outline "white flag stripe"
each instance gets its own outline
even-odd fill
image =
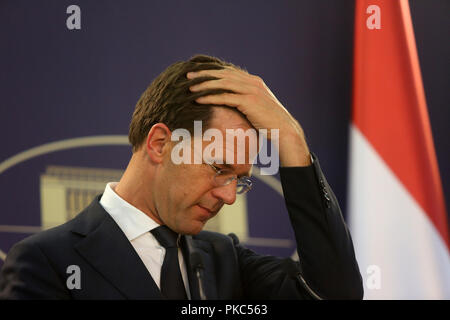
[[[351,145],[349,202],[350,226],[355,246],[356,254],[365,284],[368,276],[366,270],[369,265],[376,265],[380,267],[381,275],[381,289],[370,289],[365,285],[365,299],[450,299],[450,259],[448,250],[440,235],[423,210],[357,128],[351,125]]]

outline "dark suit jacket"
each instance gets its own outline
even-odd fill
[[[279,168],[285,199],[291,222],[295,232],[300,263],[295,262],[288,258],[259,255],[239,244],[236,236],[203,231],[192,237],[193,247],[202,255],[204,267],[203,279],[205,295],[209,299],[313,299],[315,293],[326,299],[360,299],[363,295],[362,283],[350,235],[342,217],[337,201],[320,168],[317,158],[310,167]],[[0,274],[0,296],[9,299],[162,299],[160,291],[129,241],[115,222],[99,203],[100,194],[85,210],[72,220],[60,226],[31,236],[13,246],[10,251]],[[71,273],[66,273],[69,265],[79,265],[81,273],[81,289],[68,289],[66,282]],[[190,287],[193,300],[199,298],[197,281],[192,271],[188,268]],[[185,258],[189,267],[189,253],[185,251]]]

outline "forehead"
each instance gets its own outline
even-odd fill
[[[244,130],[251,128],[253,128],[250,122],[241,114],[237,111],[230,107],[220,107],[218,106],[213,108],[212,116],[209,123],[209,128],[215,128],[221,130],[224,134],[226,131],[226,129],[236,129],[241,128]]]
[[[208,129],[218,129],[222,135],[224,148],[235,153],[241,152],[251,157],[257,156],[252,152],[249,153],[250,146],[258,148],[258,133],[244,115],[230,107],[213,107],[213,111],[212,116],[209,122]]]
[[[232,108],[228,107],[213,107],[212,117],[210,120],[208,128],[218,129],[222,134],[224,139],[223,144],[224,149],[223,156],[223,163],[228,164],[228,167],[234,169],[239,175],[250,175],[251,168],[251,164],[256,156],[258,148],[258,139],[256,131],[248,120],[243,115]],[[235,138],[231,138],[232,136],[227,136],[227,129],[233,136],[237,131],[239,129],[241,129],[240,134],[243,134],[242,138],[248,130],[253,130],[254,134],[242,139]],[[238,161],[238,156],[244,156],[244,163]],[[227,152],[231,152],[233,155],[231,159],[226,156]],[[253,144],[254,150],[249,146]]]

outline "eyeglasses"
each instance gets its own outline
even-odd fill
[[[236,194],[244,194],[249,191],[252,187],[252,180],[248,177],[243,177],[239,178],[232,170],[218,168],[210,163],[204,163],[211,167],[216,173],[213,179],[214,185],[219,187],[228,185],[237,179],[237,183]]]

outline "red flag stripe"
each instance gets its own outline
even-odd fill
[[[450,248],[446,210],[437,161],[435,153],[421,77],[412,24],[407,0],[394,1],[390,0],[356,1],[354,67],[353,122],[359,129],[426,213],[442,237],[448,248]],[[381,8],[381,29],[367,29],[366,20],[369,16],[366,12],[366,8],[374,3]]]

